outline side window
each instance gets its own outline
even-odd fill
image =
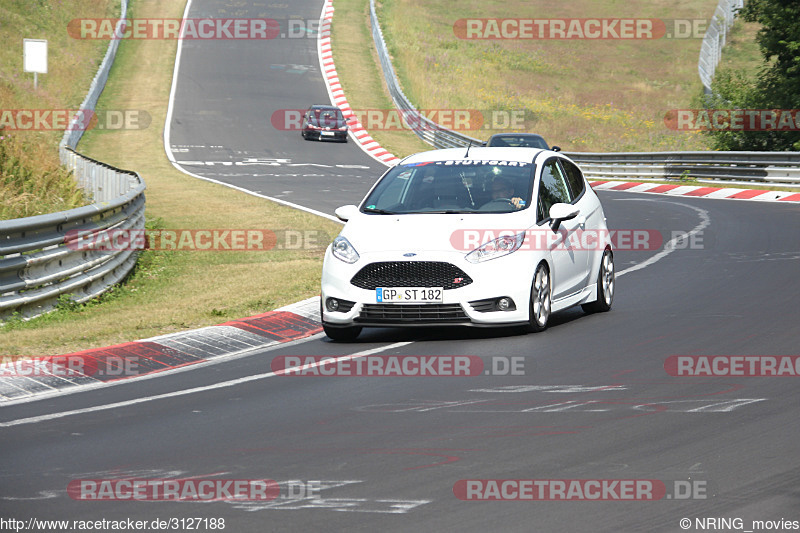
[[[540,221],[549,217],[549,210],[551,206],[557,203],[571,203],[570,195],[566,180],[561,168],[558,163],[557,158],[552,158],[543,165],[537,200],[538,208],[538,216]]]
[[[585,187],[585,183],[581,170],[573,163],[565,159],[560,159],[560,162],[565,172],[567,181],[571,195],[571,200],[573,201],[583,194]]]

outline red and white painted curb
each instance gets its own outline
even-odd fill
[[[682,196],[721,199],[730,199],[775,202],[800,202],[800,193],[777,191],[748,189],[664,184],[656,184],[636,182],[602,181],[591,181],[590,184],[594,190],[606,190],[658,194],[673,196]]]
[[[217,358],[240,354],[311,336],[322,331],[319,313],[319,297],[314,297],[274,311],[213,326],[155,337],[108,347],[91,349],[64,355],[39,357],[0,364],[0,405],[16,403],[142,377],[210,361]]]
[[[331,101],[341,109],[348,123],[351,136],[366,153],[378,161],[389,166],[394,165],[401,160],[384,148],[372,138],[353,112],[345,96],[335,68],[331,46],[331,24],[334,13],[333,0],[326,0],[323,9],[318,40],[318,53],[323,76]]]

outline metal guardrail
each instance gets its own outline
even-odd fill
[[[106,53],[91,84],[86,96],[80,107],[81,110],[94,111],[97,102],[104,88],[118,49],[121,38],[111,38]],[[64,146],[75,149],[85,130],[80,124],[80,118],[76,115],[71,121],[69,126],[65,131],[60,144],[62,163],[65,157],[63,150]],[[115,35],[121,35],[123,23],[126,19],[128,0],[120,0],[120,16],[115,28]]]
[[[585,175],[590,179],[605,178],[628,179],[671,179],[689,177],[699,179],[749,181],[769,183],[800,183],[800,152],[707,152],[565,153],[580,164]],[[703,42],[701,54],[701,78],[704,70],[712,76],[728,29],[732,24],[736,11],[743,6],[743,0],[720,0],[713,20]],[[405,114],[414,117],[420,115],[403,93],[395,74],[376,14],[374,0],[370,0],[370,13],[373,37],[386,82],[395,105]],[[480,145],[483,141],[446,129],[428,120],[419,119],[426,126],[415,131],[423,140],[438,148],[455,147],[465,147],[469,144]]]
[[[800,183],[800,152],[687,152],[585,153],[571,152],[566,154],[580,165],[587,178],[592,179],[602,178],[631,179],[672,179],[689,177],[696,179],[728,180],[794,184]]]
[[[95,232],[103,230],[144,230],[145,184],[136,172],[122,170],[84,156],[73,151],[84,132],[74,118],[58,145],[61,163],[72,172],[79,185],[95,202],[91,205],[61,212],[17,219],[0,221],[0,321],[17,316],[27,319],[55,308],[61,295],[69,295],[72,301],[81,303],[99,295],[124,278],[135,267],[137,252],[130,249],[90,249],[78,240],[80,232]],[[103,60],[80,109],[93,111],[105,84],[119,45],[119,39],[112,39]],[[121,0],[121,20],[126,18],[127,0]]]
[[[483,141],[446,129],[420,114],[407,98],[403,92],[396,77],[377,17],[374,0],[370,0],[370,14],[373,38],[387,85],[393,101],[407,125],[424,141],[437,148],[449,148],[462,146],[466,147],[470,144],[479,146]]]
[[[118,169],[79,155],[70,149],[64,148],[71,154],[74,163],[83,167],[88,172],[104,178],[95,180],[96,187],[101,188],[103,183],[112,184],[111,190],[119,193],[111,200],[61,212],[0,222],[0,318],[9,318],[15,313],[26,318],[40,314],[54,307],[61,295],[70,294],[73,301],[80,303],[97,296],[122,279],[135,266],[136,252],[130,249],[94,250],[78,243],[79,234],[104,230],[144,230],[145,184],[137,173]]]
[[[699,76],[707,94],[711,94],[711,86],[716,68],[721,58],[722,50],[726,42],[728,31],[733,25],[736,14],[744,5],[744,0],[720,0],[702,42],[698,65]]]
[[[76,163],[85,167],[88,172],[105,175],[99,182],[114,183],[113,190],[127,189],[112,200],[61,212],[0,222],[0,318],[7,319],[17,313],[24,318],[35,316],[53,308],[61,295],[72,295],[70,300],[80,303],[97,296],[125,277],[135,267],[136,251],[129,249],[90,249],[79,241],[79,234],[107,230],[144,230],[145,184],[137,173],[118,169],[84,157],[67,148],[74,156]]]

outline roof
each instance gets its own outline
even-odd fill
[[[539,153],[547,151],[539,148],[505,147],[487,147],[473,146],[468,149],[464,147],[433,150],[414,154],[402,160],[400,164],[418,163],[428,161],[466,160],[481,161],[489,161],[493,160],[506,161],[533,162]]]

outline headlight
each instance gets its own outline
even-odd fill
[[[358,253],[348,240],[345,237],[339,236],[332,242],[332,252],[335,257],[349,264],[357,262],[360,258]]]
[[[525,230],[515,235],[501,236],[480,246],[466,255],[466,260],[472,263],[477,263],[494,259],[508,255],[516,251],[522,246],[525,236]]]

